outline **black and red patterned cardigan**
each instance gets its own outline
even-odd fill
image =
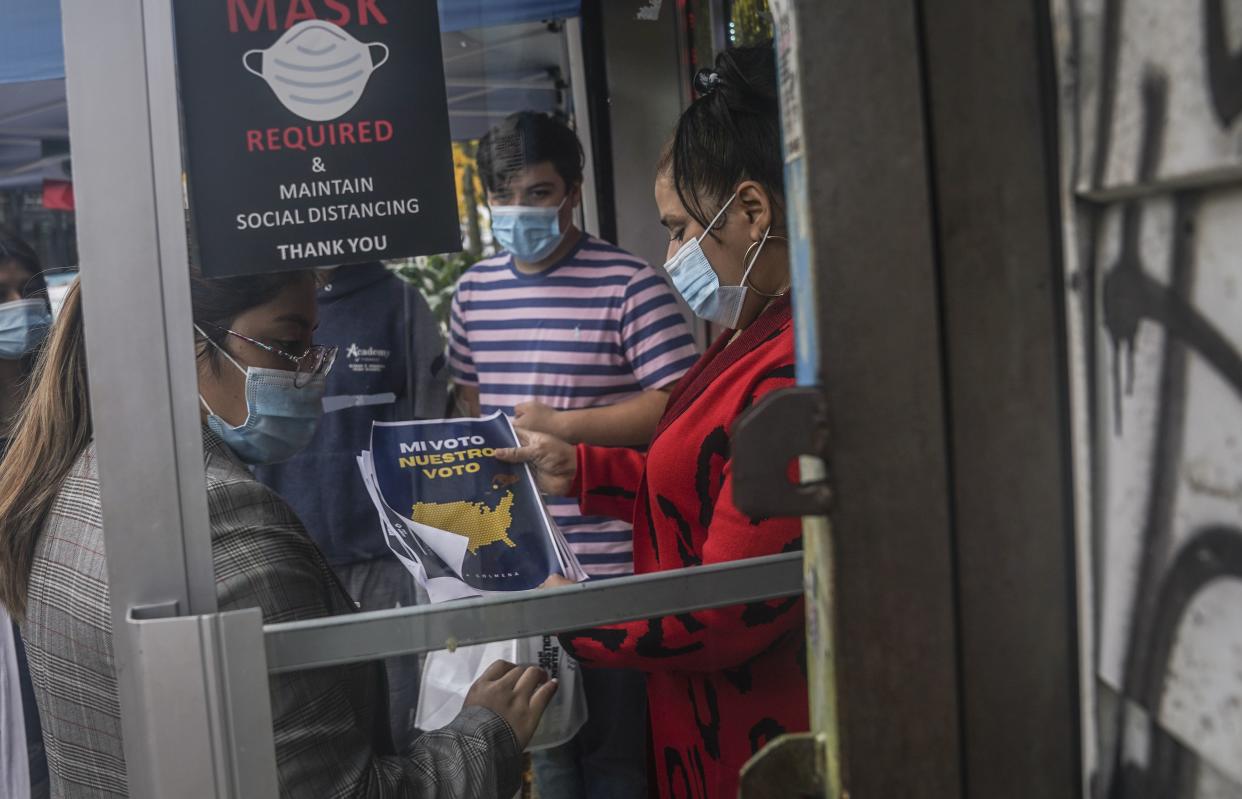
[[[793,551],[802,548],[799,518],[751,518],[737,509],[732,500],[733,486],[730,431],[739,415],[766,393],[794,384],[793,331],[789,299],[776,300],[732,344],[723,336],[677,385],[647,455],[624,449],[579,446],[576,488],[583,513],[633,520],[635,572],[648,573]],[[780,733],[807,730],[808,718],[804,608],[800,597],[594,628],[563,636],[566,647],[586,666],[646,670],[656,773],[651,776],[663,798],[736,797],[739,771],[751,756]]]

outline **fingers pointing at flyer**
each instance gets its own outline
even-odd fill
[[[517,430],[520,447],[496,449],[494,458],[507,463],[529,463],[541,492],[550,496],[566,496],[571,492],[577,470],[577,452],[574,446],[548,434]]]

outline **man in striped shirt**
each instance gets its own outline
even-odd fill
[[[505,251],[472,267],[460,281],[452,305],[449,358],[459,406],[471,416],[500,410],[514,416],[516,427],[552,433],[567,441],[609,446],[646,446],[663,411],[669,389],[698,358],[693,339],[667,282],[641,259],[578,230],[572,216],[581,199],[582,149],[572,130],[548,116],[524,111],[508,118],[479,142],[479,168],[492,210],[494,235]],[[536,757],[536,778],[542,799],[645,796],[645,691],[641,674],[587,669],[585,682],[590,720],[574,742]],[[632,533],[628,524],[612,519],[581,516],[575,500],[548,498],[550,510],[588,574],[600,578],[633,573]]]

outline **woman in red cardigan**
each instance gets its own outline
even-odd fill
[[[648,452],[568,444],[541,432],[523,431],[523,447],[497,456],[532,463],[545,493],[578,497],[584,514],[611,516],[633,522],[635,572],[647,573],[793,551],[802,547],[799,518],[752,518],[735,507],[730,435],[735,420],[764,394],[794,384],[794,352],[783,209],[783,177],[774,58],[770,46],[728,51],[695,78],[700,97],[683,115],[654,187],[662,222],[670,233],[668,272],[674,284],[695,313],[727,330],[674,390]],[[656,773],[652,777],[662,797],[736,797],[740,769],[753,754],[780,734],[808,729],[803,602],[792,598],[614,625],[565,635],[565,644],[587,667],[632,668],[647,671]]]

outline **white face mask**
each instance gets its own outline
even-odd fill
[[[772,236],[770,225],[761,240],[751,245],[744,258],[744,272],[739,284],[735,286],[722,285],[716,272],[701,245],[703,240],[710,234],[737,196],[733,194],[711,221],[702,234],[683,245],[664,266],[673,283],[674,287],[697,316],[730,330],[737,329],[748,291],[752,290],[764,297],[778,297],[784,294],[767,294],[749,286],[749,278],[766,244]]]
[[[264,79],[285,107],[303,119],[322,122],[336,119],[351,110],[361,98],[371,74],[388,60],[389,50],[384,43],[363,43],[338,26],[317,20],[306,20],[293,26],[268,50],[249,50],[243,57],[243,65],[250,72]],[[372,56],[372,48],[382,48],[384,52],[377,63]],[[261,64],[258,70],[251,66],[252,57],[261,54]]]

